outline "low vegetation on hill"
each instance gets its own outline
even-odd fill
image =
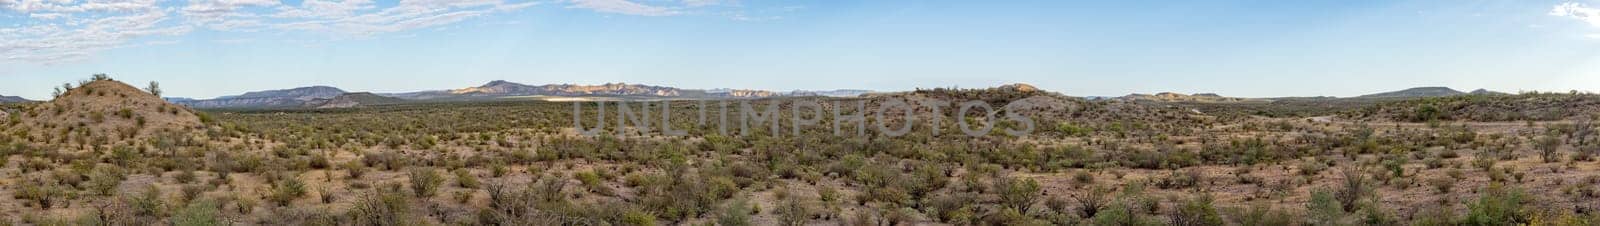
[[[1459,96],[1356,104],[1269,106],[1275,117],[1217,105],[1083,100],[1018,85],[986,89],[935,89],[847,98],[798,97],[749,100],[758,107],[777,102],[783,130],[719,128],[715,109],[702,121],[698,101],[630,103],[630,111],[651,111],[653,130],[626,126],[641,124],[617,117],[618,105],[609,104],[606,119],[598,122],[596,104],[534,101],[417,102],[332,109],[190,111],[105,77],[66,90],[53,101],[12,107],[23,112],[0,124],[0,154],[7,156],[0,169],[0,215],[10,223],[40,225],[435,225],[1589,225],[1599,221],[1600,139],[1595,123],[1578,116],[1597,114],[1581,94],[1530,94],[1502,97]],[[856,122],[835,121],[834,110],[853,115],[856,100],[868,106],[861,115],[877,115],[876,106],[898,100],[913,103],[916,119],[865,117],[865,127],[911,125],[911,132],[897,137],[869,128],[864,136],[834,134],[833,126],[852,128]],[[1566,115],[1516,123],[1479,123],[1472,109],[1545,109],[1529,99],[1568,103]],[[998,131],[1025,128],[1012,121],[983,120],[984,113],[955,114],[952,106],[937,111],[921,103],[971,101],[991,104],[999,115],[1014,113],[1033,118],[1033,131],[1020,137]],[[1393,115],[1426,103],[1452,113],[1426,124]],[[146,128],[124,139],[98,138],[137,122],[143,116]],[[998,128],[986,136],[967,136],[953,126],[961,122]],[[1373,111],[1330,120],[1309,120],[1295,115]],[[822,102],[822,114],[809,114],[791,103],[801,100]],[[590,128],[605,124],[600,136],[579,136],[573,118]],[[816,125],[790,127],[801,117],[818,119]],[[687,135],[669,135],[659,131],[663,123]],[[660,115],[665,102],[671,116]]]
[[[1516,121],[1542,121],[1567,120],[1592,117],[1595,112],[1600,112],[1600,95],[1585,93],[1570,92],[1572,93],[1526,93],[1514,95],[1466,95],[1426,98],[1388,102],[1348,112],[1345,116],[1359,119],[1412,122],[1445,121],[1499,122]]]

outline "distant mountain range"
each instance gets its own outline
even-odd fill
[[[544,85],[528,85],[501,80],[495,80],[480,86],[457,89],[396,93],[351,93],[334,87],[318,86],[251,92],[235,96],[225,96],[212,99],[165,98],[171,102],[196,108],[336,108],[395,103],[410,101],[466,101],[521,97],[607,97],[652,98],[714,99],[739,98],[758,98],[788,96],[812,96],[851,97],[874,92],[867,90],[798,91],[784,92],[738,89],[717,89],[701,90],[636,84],[612,83],[597,85],[552,84]]]
[[[305,106],[308,101],[331,98],[347,93],[343,90],[327,86],[312,86],[290,89],[249,92],[235,96],[225,96],[212,99],[201,100],[186,98],[165,98],[170,102],[195,108],[295,108]]]
[[[1153,94],[1132,94],[1121,97],[1117,97],[1116,99],[1132,101],[1150,101],[1173,102],[1231,102],[1251,100],[1251,98],[1225,97],[1214,93],[1199,93],[1190,95],[1168,92]]]
[[[1227,97],[1211,93],[1201,93],[1190,95],[1168,92],[1153,94],[1132,94],[1120,97],[1087,97],[1092,100],[1150,101],[1155,102],[1232,102],[1255,101],[1302,100],[1358,99],[1397,99],[1452,96],[1463,95],[1509,95],[1506,93],[1491,91],[1484,89],[1479,89],[1469,92],[1462,92],[1446,87],[1419,87],[1408,89],[1343,98],[1329,97],[1290,97],[1256,98]]]
[[[10,103],[27,102],[31,102],[31,100],[15,96],[6,96],[0,95],[0,103]]]
[[[397,93],[348,92],[338,88],[326,86],[316,86],[287,89],[250,92],[234,96],[225,96],[212,99],[165,98],[171,102],[196,108],[339,108],[400,103],[416,101],[469,101],[529,97],[594,97],[650,99],[726,99],[801,96],[858,97],[875,91],[846,89],[827,91],[811,91],[799,90],[786,92],[740,89],[687,89],[639,84],[611,83],[596,85],[557,84],[529,85],[501,80],[495,80],[480,86],[455,89]],[[1403,90],[1371,94],[1347,98],[1323,97],[1295,97],[1261,98],[1228,97],[1212,93],[1185,94],[1169,92],[1150,94],[1134,94],[1118,97],[1085,97],[1091,100],[1165,102],[1237,102],[1330,99],[1388,99],[1434,97],[1464,95],[1506,95],[1502,93],[1480,89],[1467,93],[1444,87],[1418,87]],[[0,102],[27,101],[17,97],[3,97]],[[1019,88],[1037,89],[1030,86]]]

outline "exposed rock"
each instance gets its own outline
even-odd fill
[[[397,98],[381,96],[367,92],[356,92],[343,94],[332,98],[324,99],[318,99],[307,102],[306,107],[323,109],[330,108],[348,108],[362,106],[380,105],[387,104],[392,104],[405,102],[405,100]]]

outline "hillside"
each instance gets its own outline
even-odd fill
[[[15,96],[6,96],[0,95],[0,103],[14,103],[27,102],[31,102],[31,100],[28,100],[24,98]]]
[[[288,108],[304,106],[307,102],[317,99],[331,98],[347,92],[338,88],[325,86],[313,86],[289,89],[248,92],[238,96],[225,96],[212,99],[199,100],[183,98],[168,98],[175,103],[196,108]]]
[[[59,98],[33,106],[24,113],[20,113],[20,125],[8,128],[10,134],[23,134],[26,140],[42,143],[100,145],[161,136],[192,131],[203,126],[200,118],[191,110],[180,105],[169,103],[156,96],[126,84],[105,78],[88,82],[78,87],[65,91]]]
[[[1359,96],[1356,98],[1405,98],[1428,97],[1436,97],[1462,95],[1467,93],[1444,87],[1418,87],[1398,91],[1386,92]]]
[[[402,103],[407,101],[398,98],[381,96],[368,92],[356,92],[352,93],[347,93],[336,96],[332,98],[311,100],[307,102],[305,107],[322,109],[329,108],[345,108],[365,106]]]
[[[1390,121],[1405,121],[1418,122],[1440,120],[1476,121],[1481,122],[1534,120],[1542,121],[1572,119],[1600,115],[1600,95],[1573,93],[1528,93],[1513,95],[1464,95],[1444,97],[1435,97],[1382,103],[1344,113],[1346,117],[1369,120]]]
[[[1168,92],[1153,94],[1132,94],[1117,98],[1116,99],[1131,101],[1144,101],[1167,102],[1232,102],[1247,101],[1251,99],[1246,98],[1226,97],[1212,93],[1201,93],[1190,95]]]

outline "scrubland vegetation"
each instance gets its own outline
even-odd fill
[[[81,107],[67,109],[48,103],[4,107],[17,112],[1,123],[0,214],[9,224],[46,225],[933,225],[1599,225],[1600,135],[1595,134],[1598,98],[1589,94],[1536,94],[1452,97],[1386,101],[1332,109],[1280,105],[1255,110],[1195,111],[1195,106],[1086,100],[1037,91],[997,89],[965,90],[936,89],[867,97],[828,100],[879,102],[891,98],[1025,104],[1010,110],[1033,118],[1038,127],[1028,136],[1010,136],[997,129],[989,136],[969,137],[953,127],[955,120],[976,120],[981,114],[945,115],[938,130],[925,117],[914,122],[912,133],[894,138],[868,130],[867,136],[834,135],[831,114],[797,134],[760,129],[719,134],[715,124],[701,124],[691,100],[674,104],[672,127],[688,130],[686,137],[624,129],[609,116],[606,134],[596,137],[579,136],[573,129],[573,104],[532,101],[409,104],[321,110],[200,111],[154,106],[117,110]],[[199,127],[136,123],[147,118],[192,114]],[[94,106],[121,106],[113,99],[74,87],[57,99],[90,98],[113,101]],[[118,89],[105,95],[116,96],[148,93]],[[1320,115],[1338,115],[1331,120],[1312,120]],[[996,121],[996,128],[1020,126]],[[1229,108],[1221,103],[1205,109]]]

